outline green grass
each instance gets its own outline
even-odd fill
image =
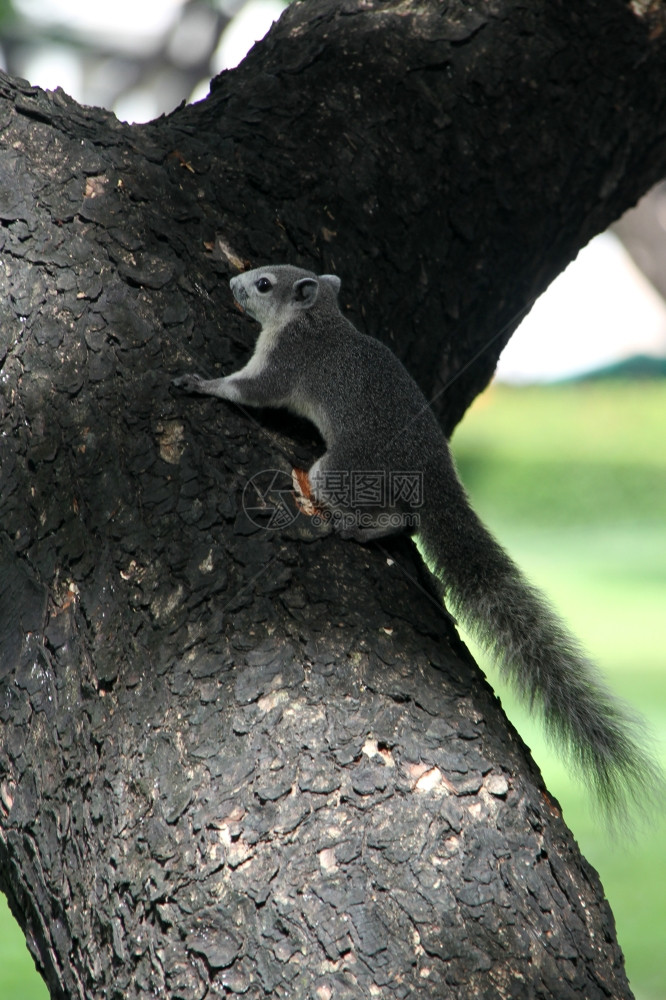
[[[520,389],[495,386],[470,410],[453,441],[459,468],[477,510],[519,564],[548,595],[600,665],[612,688],[644,714],[656,739],[657,753],[666,766],[666,682],[663,668],[666,657],[666,386],[662,383],[609,383]],[[598,870],[617,923],[618,938],[625,953],[628,974],[637,1000],[662,1000],[666,995],[666,968],[662,956],[666,917],[665,816],[613,839],[601,829],[584,787],[572,779],[544,740],[540,728],[500,681],[491,664],[484,665],[509,715],[541,766],[547,785],[561,803],[565,817],[587,859]]]
[[[43,981],[36,971],[33,960],[28,951],[23,934],[9,909],[5,896],[0,892],[0,997],[4,1000],[48,1000],[48,992]]]
[[[494,388],[477,403],[456,433],[454,447],[461,471],[476,507],[519,564],[544,589],[598,661],[613,688],[644,713],[660,743],[662,760],[666,743],[666,684],[663,674],[666,646],[666,387],[662,383],[604,384],[528,389]],[[490,665],[487,670],[519,732],[529,744],[586,857],[599,872],[617,921],[618,938],[625,952],[628,974],[638,1000],[662,1000],[666,995],[666,964],[663,959],[663,938],[666,931],[666,823],[663,818],[629,838],[610,839],[599,826],[583,786],[573,781],[542,739],[541,731],[502,686]],[[0,997],[4,1000],[45,1000],[46,993],[17,926],[0,895]]]
[[[643,525],[648,521],[664,524],[666,468],[664,464],[666,421],[666,387],[659,383],[597,383],[521,389],[495,386],[477,401],[454,436],[453,444],[467,488],[498,522],[530,523],[543,528],[575,525],[633,523]]]

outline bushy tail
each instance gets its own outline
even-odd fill
[[[418,541],[429,566],[441,582],[455,615],[493,657],[528,705],[541,712],[548,736],[560,747],[575,770],[580,771],[597,796],[608,818],[621,821],[631,802],[644,810],[662,793],[663,778],[659,767],[646,749],[646,723],[612,695],[594,665],[543,596],[527,580],[474,513],[461,485],[446,475],[438,517],[434,517],[432,504],[422,515]]]

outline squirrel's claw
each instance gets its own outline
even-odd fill
[[[205,381],[201,376],[194,374],[184,374],[173,379],[171,384],[175,387],[188,392],[195,392],[200,391],[201,384]]]
[[[302,513],[307,516],[311,517],[317,514],[323,514],[322,509],[316,504],[308,476],[307,471],[297,468],[292,468],[292,481],[296,503]]]

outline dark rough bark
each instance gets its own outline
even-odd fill
[[[619,0],[572,4],[296,3],[240,69],[218,79],[209,101],[139,129],[4,77],[1,87],[0,502],[0,879],[54,997],[364,997],[630,997],[611,916],[596,876],[580,856],[516,734],[436,603],[425,598],[417,559],[407,541],[367,548],[316,534],[300,521],[281,533],[256,529],[241,512],[243,487],[258,470],[306,463],[317,447],[306,428],[266,413],[259,424],[232,407],[171,394],[168,379],[183,370],[228,371],[247,357],[253,331],[231,310],[227,279],[240,261],[289,260],[340,273],[351,312],[365,329],[389,340],[431,394],[462,372],[435,401],[449,430],[488,379],[516,316],[589,237],[613,219],[663,172],[666,128],[666,60],[658,21],[642,22]]]

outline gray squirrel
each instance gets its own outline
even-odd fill
[[[231,290],[240,308],[262,325],[253,355],[242,369],[226,377],[210,380],[187,374],[173,381],[180,388],[252,406],[284,407],[314,423],[323,438],[327,450],[299,480],[301,492],[319,508],[338,515],[345,536],[364,542],[401,530],[410,530],[457,617],[486,648],[529,706],[541,712],[548,735],[558,744],[572,766],[583,773],[608,816],[622,817],[630,800],[643,807],[662,783],[659,768],[644,747],[645,723],[610,694],[597,670],[540,593],[527,580],[475,514],[457,474],[447,441],[426,399],[399,359],[383,343],[358,331],[340,312],[337,300],[341,279],[281,264],[249,270],[230,279]],[[349,476],[381,473],[384,479],[412,472],[421,476],[422,503],[398,489],[395,496],[349,494]]]

